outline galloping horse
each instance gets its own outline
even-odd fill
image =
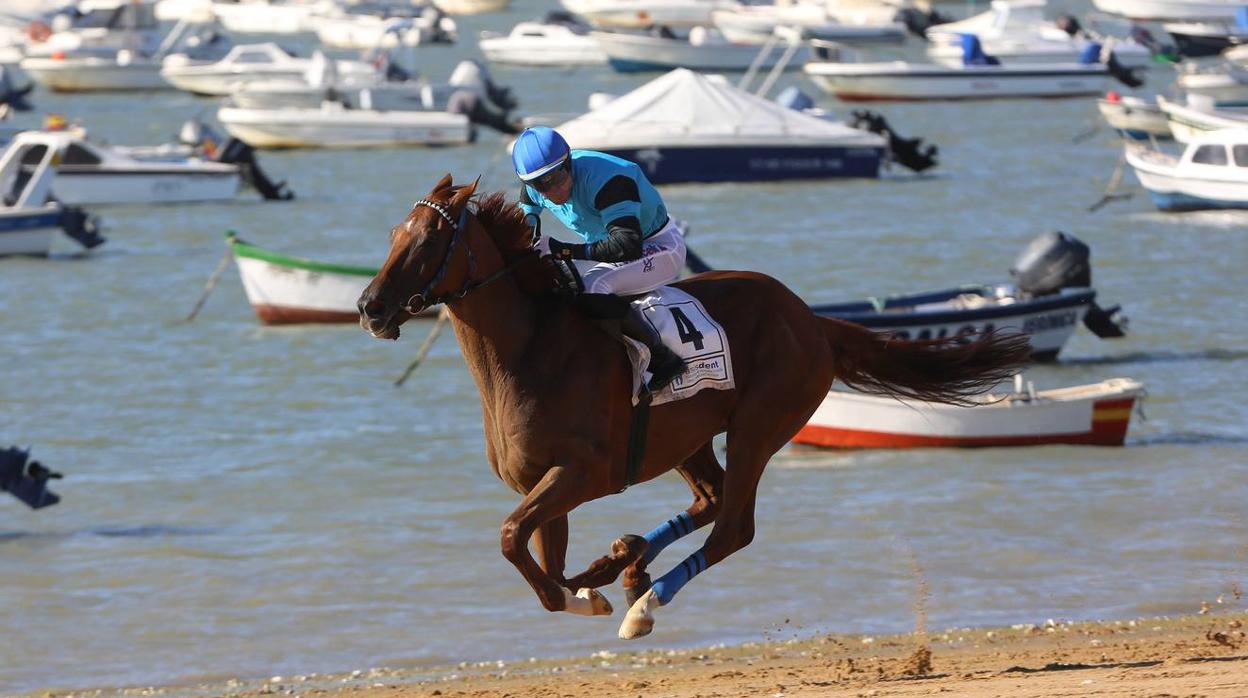
[[[385,263],[360,297],[361,326],[377,338],[397,339],[402,323],[434,302],[446,302],[463,355],[480,391],[487,456],[495,474],[524,498],[501,526],[501,552],[520,571],[547,610],[590,615],[611,614],[611,605],[595,588],[612,583],[622,574],[630,607],[618,634],[627,639],[650,633],[656,607],[667,604],[689,579],[752,542],[756,489],[767,462],[809,419],[836,379],[867,392],[960,404],[1009,376],[1028,359],[1027,337],[988,335],[970,343],[897,341],[852,323],[820,317],[778,280],[752,272],[706,272],[676,284],[698,299],[727,332],[736,384],[734,390],[705,390],[686,399],[654,407],[636,482],[649,480],[675,468],[692,488],[694,504],[644,537],[628,534],[614,541],[610,552],[577,576],[565,577],[568,513],[580,504],[622,491],[625,486],[631,410],[632,371],[621,344],[549,291],[549,274],[531,249],[533,240],[520,210],[497,192],[474,200],[476,182],[455,187],[447,174],[391,233],[391,248]],[[715,525],[702,548],[652,584],[645,568],[666,545],[713,521]],[[726,467],[720,468],[711,439],[727,432]],[[531,538],[541,564],[529,551]]]

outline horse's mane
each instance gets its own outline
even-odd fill
[[[522,210],[517,204],[509,202],[503,192],[492,192],[477,199],[476,217],[502,251],[506,253],[529,249],[531,242],[529,228]]]

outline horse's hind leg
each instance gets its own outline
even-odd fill
[[[595,560],[586,571],[568,580],[566,584],[569,588],[596,588],[613,583],[621,573],[625,574],[624,588],[630,605],[649,588],[650,582],[644,567],[667,545],[713,520],[718,504],[722,483],[723,472],[715,457],[712,446],[709,442],[676,469],[689,485],[694,495],[694,502],[690,508],[658,527],[645,536],[625,535],[613,542],[610,555]]]
[[[651,580],[645,569],[662,550],[675,541],[713,521],[719,510],[723,487],[724,472],[717,461],[712,443],[708,442],[680,466],[676,469],[686,481],[694,496],[694,501],[688,509],[654,529],[645,536],[647,546],[644,556],[625,570],[624,589],[627,602],[630,606],[651,587]]]

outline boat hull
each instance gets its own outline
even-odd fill
[[[989,397],[985,403],[969,408],[914,401],[904,401],[836,391],[831,391],[809,421],[792,440],[797,444],[846,449],[1022,446],[1052,444],[1120,446],[1124,443],[1133,409],[1144,387],[1128,379],[1112,379],[1103,383],[1038,393],[1034,399],[1023,395]]]
[[[260,321],[266,324],[331,323],[357,322],[360,314],[355,304],[376,271],[312,264],[296,266],[283,258],[251,248],[234,245],[235,260],[247,298]]]
[[[902,101],[1072,97],[1099,94],[1105,91],[1111,78],[1103,66],[1079,66],[1072,64],[1045,67],[1040,65],[1015,67],[991,66],[975,66],[959,68],[936,66],[912,66],[908,64],[866,64],[810,63],[803,70],[821,88],[845,101]]]
[[[596,32],[592,35],[601,47],[611,67],[618,72],[635,72],[664,71],[682,67],[699,71],[746,71],[759,55],[760,46],[749,44],[714,44],[694,45],[685,41],[638,35]],[[801,46],[784,65],[785,70],[797,69],[806,61],[810,53],[807,47]],[[761,67],[770,69],[778,63],[784,54],[785,50],[774,50],[767,53]]]
[[[423,145],[433,146],[462,144],[470,141],[472,136],[471,125],[466,116],[441,112],[369,112],[361,110],[350,110],[328,113],[320,109],[297,109],[253,110],[224,107],[218,111],[218,118],[230,134],[257,148],[356,148]]]
[[[605,149],[607,153],[639,163],[652,183],[772,181],[790,179],[878,178],[883,154],[883,148],[832,146],[725,146],[715,147],[651,147],[631,149]]]
[[[1028,335],[1032,348],[1032,359],[1039,361],[1052,361],[1082,321],[1095,297],[1095,291],[1088,289],[1068,289],[1053,295],[1027,301],[967,310],[940,310],[932,312],[900,312],[883,309],[876,311],[853,310],[843,305],[813,305],[812,310],[820,315],[848,320],[875,330],[889,332],[902,339],[916,340],[961,337],[973,338],[994,331],[1017,332]],[[950,296],[951,292],[937,292],[931,298]]]
[[[159,64],[151,61],[143,61],[130,64],[119,64],[116,60],[95,58],[63,59],[34,57],[21,60],[21,68],[32,80],[51,90],[60,92],[103,91],[146,91],[171,89],[171,85],[161,77]]]
[[[27,256],[47,256],[50,251],[53,234],[60,229],[60,206],[51,205],[33,210],[0,210],[0,256],[22,255]]]
[[[198,171],[181,168],[172,168],[168,170],[103,170],[95,168],[64,166],[58,169],[52,188],[59,201],[72,205],[121,204],[167,204],[234,200],[242,183],[237,169],[227,168]]]
[[[578,65],[600,65],[607,63],[607,56],[594,40],[584,37],[573,40],[554,42],[540,40],[526,41],[522,38],[506,36],[481,39],[478,45],[487,59],[493,62],[516,65],[547,66]]]

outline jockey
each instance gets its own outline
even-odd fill
[[[570,244],[542,235],[534,245],[542,253],[573,260],[583,279],[586,294],[615,294],[622,297],[644,294],[676,280],[685,264],[686,248],[682,237],[659,195],[637,164],[595,150],[571,150],[563,137],[551,128],[533,127],[522,132],[513,146],[512,157],[515,170],[522,182],[519,204],[533,228],[539,230],[541,209],[549,209],[563,224],[583,239],[584,243]],[[651,352],[649,390],[656,393],[685,371],[685,362],[662,342],[661,337],[635,304],[631,304],[620,326],[623,334],[646,345]]]

